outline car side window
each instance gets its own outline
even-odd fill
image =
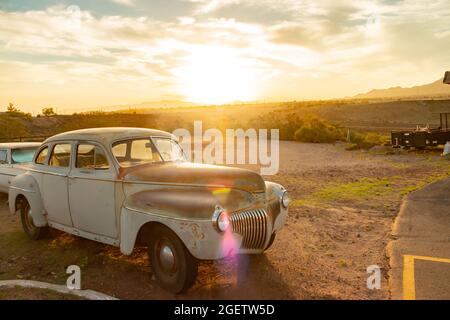
[[[7,150],[0,150],[0,164],[7,164]]]
[[[104,151],[101,147],[95,145],[89,144],[79,144],[77,148],[76,168],[92,169],[101,170],[105,170],[109,169],[109,164],[106,155]]]
[[[127,147],[128,143],[126,142],[122,142],[124,143],[119,143],[114,145],[112,149],[112,151],[114,155],[119,161],[119,162],[124,161],[125,157],[126,159]]]
[[[46,147],[40,150],[38,155],[37,155],[35,163],[44,165],[45,163],[46,158],[48,153],[48,148],[46,145]]]
[[[13,164],[22,163],[27,163],[32,161],[34,157],[36,150],[36,148],[22,148],[20,149],[12,149],[11,152],[11,161]]]
[[[161,157],[159,153],[153,144],[150,139],[144,138],[135,139],[119,142],[114,144],[112,148],[113,155],[117,160],[121,166],[127,167],[140,164],[147,163],[160,162],[162,161]]]
[[[71,144],[65,143],[63,144],[56,144],[53,148],[50,158],[49,163],[50,166],[57,167],[69,167],[70,162],[71,148]]]

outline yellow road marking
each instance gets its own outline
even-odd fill
[[[408,255],[404,255],[403,278],[403,299],[406,300],[415,300],[415,289],[414,266],[414,256]]]
[[[443,258],[439,258],[423,256],[408,255],[404,255],[403,276],[403,300],[415,300],[415,285],[414,264],[415,260],[422,260],[435,262],[450,263],[450,259]]]

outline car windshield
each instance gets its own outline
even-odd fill
[[[13,149],[11,152],[12,163],[25,163],[30,162],[33,160],[37,147],[33,147],[29,148]]]
[[[152,140],[156,146],[156,147],[164,161],[186,161],[186,158],[184,153],[180,145],[175,141],[171,139],[166,138],[162,138],[156,137],[157,138],[152,138]]]
[[[147,163],[151,163],[173,161],[185,161],[186,159],[183,151],[177,142],[169,138],[163,138],[155,137],[153,138],[140,138],[127,140],[114,143],[112,149],[113,154],[121,166],[126,167]]]

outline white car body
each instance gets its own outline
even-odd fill
[[[27,170],[26,165],[27,162],[20,162],[14,161],[13,154],[18,150],[28,149],[32,149],[37,150],[41,143],[27,142],[15,142],[11,143],[0,143],[0,192],[4,193],[8,193],[9,187],[11,182],[13,178],[19,174],[24,172]]]
[[[130,255],[137,243],[146,243],[159,233],[164,233],[170,238],[171,231],[180,241],[192,257],[201,260],[212,260],[224,258],[230,254],[259,254],[269,248],[273,242],[276,232],[282,228],[288,212],[286,190],[279,184],[265,181],[255,172],[237,168],[190,163],[186,161],[184,153],[173,135],[164,131],[136,128],[98,128],[73,131],[53,136],[42,143],[27,171],[15,177],[11,183],[9,194],[9,206],[12,214],[20,210],[25,231],[32,230],[31,238],[39,238],[36,230],[50,227],[92,240],[119,247],[123,254]],[[178,255],[178,259],[184,259],[176,239],[172,237],[168,245],[165,237],[159,239],[166,241],[160,257],[166,264],[173,263],[173,254]],[[177,292],[188,287],[193,277],[186,277],[181,271],[177,284],[168,284],[169,290]],[[148,162],[141,160],[137,151],[133,154],[133,144],[144,142],[143,147],[150,157],[159,157],[160,161]],[[175,148],[180,158],[165,159]],[[217,227],[221,216],[222,227]],[[191,267],[192,276],[196,267]],[[222,223],[224,219],[230,224]]]

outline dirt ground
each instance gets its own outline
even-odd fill
[[[265,254],[256,256],[240,256],[220,261],[201,263],[196,284],[186,294],[172,295],[159,288],[153,278],[144,248],[136,249],[131,257],[122,256],[118,249],[55,231],[49,240],[30,241],[21,230],[20,217],[8,214],[5,195],[0,195],[0,280],[19,279],[39,280],[63,285],[67,279],[66,267],[73,264],[80,265],[82,272],[82,288],[95,290],[123,299],[389,299],[390,295],[387,280],[389,266],[385,253],[385,248],[390,236],[392,222],[397,214],[402,197],[409,192],[449,175],[449,161],[441,158],[437,152],[394,152],[390,149],[381,147],[370,151],[345,151],[345,144],[306,144],[294,142],[280,142],[280,170],[277,175],[265,178],[282,184],[288,189],[293,200],[286,226],[278,234],[274,244]],[[366,286],[367,277],[366,268],[372,264],[382,267],[382,289],[369,291]],[[12,290],[5,293],[0,290],[0,298],[23,298],[23,293]]]
[[[0,300],[82,300],[81,298],[74,295],[65,294],[45,289],[29,288],[16,287],[12,288],[2,288],[0,291]]]

